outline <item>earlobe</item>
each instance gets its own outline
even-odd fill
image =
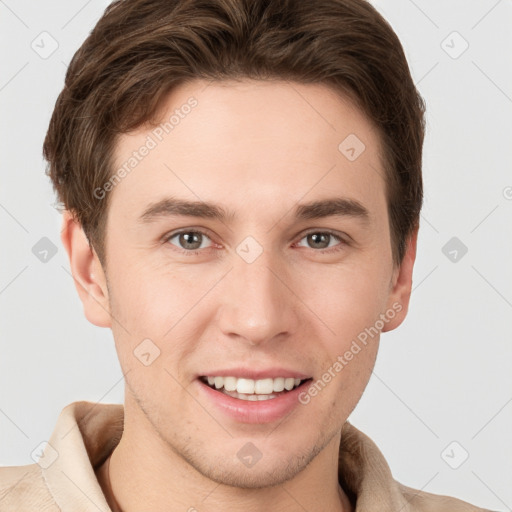
[[[407,314],[412,288],[412,276],[416,255],[418,228],[409,237],[407,245],[407,249],[400,267],[396,269],[394,275],[390,293],[388,298],[387,311],[394,311],[394,316],[385,325],[381,332],[390,331],[398,327],[404,320]]]
[[[71,271],[77,291],[82,302],[86,318],[93,324],[100,327],[111,327],[110,307],[105,275],[100,262],[95,252],[91,247],[81,226],[68,210],[64,210],[61,235],[61,239],[69,259]]]

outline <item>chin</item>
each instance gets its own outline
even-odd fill
[[[280,436],[276,433],[272,434],[275,438],[252,438],[247,436],[242,439],[225,438],[225,444],[212,442],[211,438],[203,441],[202,446],[191,450],[190,437],[186,448],[180,449],[174,446],[173,450],[201,475],[219,484],[244,489],[259,489],[268,488],[280,485],[292,479],[305,469],[327,445],[333,437],[328,435],[324,432],[315,442],[288,436]],[[290,441],[289,446],[285,446],[284,438]],[[205,449],[203,443],[209,443]]]
[[[306,467],[310,460],[300,460],[293,458],[287,461],[279,460],[268,460],[264,463],[262,458],[252,467],[245,467],[238,462],[231,463],[226,460],[221,464],[215,462],[207,467],[204,467],[205,460],[202,463],[194,468],[205,477],[219,484],[242,489],[259,489],[268,488],[280,485],[292,479]]]

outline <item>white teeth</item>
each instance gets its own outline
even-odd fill
[[[289,391],[296,387],[301,383],[301,379],[287,378],[277,377],[279,378],[268,378],[256,380],[243,378],[237,378],[233,376],[228,376],[224,377],[220,376],[208,376],[207,379],[209,385],[218,389],[224,388],[229,395],[234,393],[253,396],[256,398],[249,398],[251,401],[259,398],[257,395],[261,396],[270,395],[281,392],[285,390]]]
[[[286,378],[284,383],[285,389],[289,390],[293,389],[294,385],[294,378]]]
[[[247,379],[241,378],[236,380],[238,381],[237,382],[236,389],[238,393],[251,394],[255,393],[254,392],[255,385],[255,381],[251,379]]]
[[[255,394],[271,394],[273,390],[273,379],[271,378],[266,378],[268,379],[264,379],[255,381],[254,390]]]
[[[224,384],[224,380],[223,377],[216,377],[214,378],[214,382],[216,389],[218,389],[222,388]]]
[[[224,380],[224,389],[227,391],[236,391],[237,389],[237,379],[234,377],[225,377]]]
[[[260,401],[269,400],[277,397],[279,395],[273,394],[268,395],[264,394],[260,395],[254,394],[240,394],[236,391],[232,392],[226,391],[224,388],[221,392],[234,398],[249,401]]]
[[[284,390],[285,379],[283,378],[276,378],[275,380],[274,378],[273,389],[276,392],[280,392]]]

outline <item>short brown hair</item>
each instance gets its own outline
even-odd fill
[[[106,183],[113,173],[113,156],[118,135],[153,121],[164,98],[177,85],[196,79],[218,80],[231,79],[278,79],[306,83],[324,83],[352,99],[357,106],[378,128],[382,141],[393,257],[396,266],[402,262],[408,238],[418,226],[423,197],[421,165],[425,123],[425,105],[413,82],[401,43],[387,21],[366,0],[115,0],[106,10],[88,37],[73,57],[66,73],[65,86],[57,100],[44,143],[43,154],[49,164],[47,170],[59,199],[81,225],[104,267],[106,263],[105,232],[109,194],[102,200],[93,192]]]

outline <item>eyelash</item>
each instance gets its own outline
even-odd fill
[[[329,230],[314,230],[306,233],[299,239],[299,241],[311,234],[326,234],[335,238],[340,244],[332,248],[316,250],[311,249],[321,254],[328,254],[337,252],[341,250],[346,246],[350,244],[339,235]],[[168,243],[173,238],[183,233],[191,233],[204,235],[211,240],[211,237],[205,232],[198,229],[184,229],[165,236],[163,242]],[[173,244],[171,244],[176,251],[187,256],[196,256],[201,254],[206,249],[190,250],[181,249]]]

